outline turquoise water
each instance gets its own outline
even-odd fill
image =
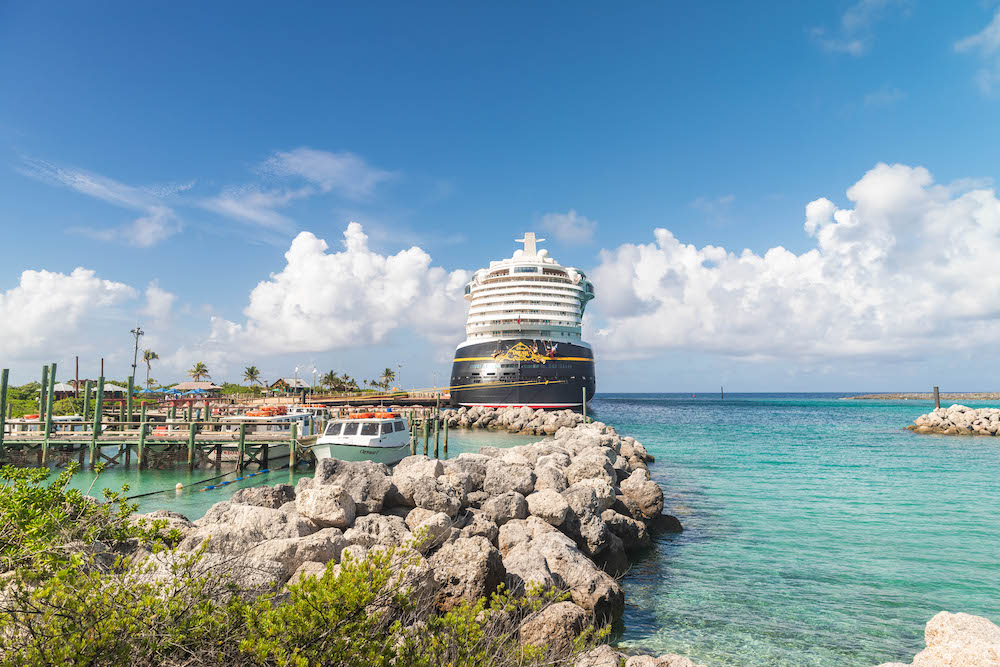
[[[670,395],[599,395],[590,406],[594,416],[639,439],[657,458],[651,473],[665,487],[667,511],[678,515],[687,529],[680,535],[663,536],[625,578],[627,607],[622,645],[642,651],[682,653],[709,665],[872,665],[891,660],[909,661],[923,646],[923,625],[939,610],[963,611],[1000,620],[1000,439],[915,435],[901,428],[934,406],[920,401],[840,401],[828,396],[727,395],[726,400]]]
[[[185,465],[163,470],[144,469],[140,472],[134,465],[129,468],[111,466],[98,476],[88,470],[81,470],[73,479],[71,486],[99,497],[102,487],[117,491],[127,484],[129,496],[158,492],[130,501],[138,504],[140,513],[161,509],[175,511],[194,519],[201,517],[215,503],[226,500],[241,488],[265,484],[270,485],[285,483],[295,484],[300,477],[313,475],[313,471],[303,466],[294,473],[286,468],[238,481],[233,466],[224,466],[218,471],[212,468],[189,471]],[[513,446],[538,441],[540,437],[455,429],[449,432],[449,454],[452,458],[463,452],[477,452],[481,446]],[[269,462],[277,468],[287,462],[273,460]],[[433,452],[433,435],[430,435],[429,450]],[[175,490],[177,482],[186,487],[179,491]],[[217,487],[206,491],[201,490],[210,485]],[[225,475],[220,479],[211,479],[221,474]],[[256,469],[250,468],[245,473],[252,473]],[[422,442],[417,446],[422,450]]]
[[[923,626],[938,610],[963,611],[1000,620],[1000,439],[915,435],[901,428],[932,407],[928,401],[841,401],[830,395],[729,395],[723,403],[717,396],[599,395],[590,405],[590,413],[643,442],[657,458],[650,470],[665,489],[667,510],[680,517],[686,528],[683,534],[662,536],[624,578],[627,604],[621,645],[638,651],[682,653],[708,665],[869,665],[910,658],[923,647]],[[198,491],[201,485],[140,498],[141,510],[171,509],[195,518],[242,486],[294,481],[303,474],[279,471],[209,492]],[[129,482],[135,494],[211,477],[215,471],[142,471],[131,469],[106,471],[100,482],[113,487]],[[539,438],[474,431],[452,431],[451,455],[488,445],[510,446]],[[83,489],[90,484],[88,472],[74,482]]]

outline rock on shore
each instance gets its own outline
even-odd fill
[[[628,568],[629,556],[649,546],[651,532],[681,529],[677,519],[663,513],[663,491],[650,477],[647,464],[652,459],[641,444],[601,422],[583,423],[582,417],[569,411],[546,413],[525,408],[449,411],[446,417],[457,425],[549,434],[544,440],[507,449],[484,447],[476,454],[463,453],[451,460],[436,460],[420,455],[405,458],[393,468],[370,462],[320,461],[313,478],[301,478],[297,484],[243,490],[212,507],[203,518],[189,523],[178,517],[174,521],[185,537],[179,548],[189,552],[205,546],[209,554],[257,557],[267,568],[275,589],[346,556],[362,557],[372,549],[403,548],[414,555],[416,587],[441,611],[491,594],[502,583],[517,592],[538,584],[568,591],[570,600],[526,629],[527,636],[545,634],[558,616],[575,628],[583,617],[609,623],[624,613],[624,593],[614,577]]]
[[[933,617],[925,626],[925,638],[926,648],[915,656],[912,663],[884,663],[878,667],[944,667],[995,667],[1000,665],[1000,627],[985,618],[963,613],[951,613],[943,611]]]
[[[913,424],[905,428],[921,434],[970,435],[997,436],[1000,431],[1000,408],[972,408],[958,404],[945,408],[939,408],[927,414],[922,415],[915,420]]]

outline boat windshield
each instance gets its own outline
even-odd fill
[[[358,431],[359,424],[356,422],[352,422],[344,425],[343,435],[357,435]]]
[[[368,436],[375,436],[379,435],[379,424],[376,422],[364,422],[361,426],[361,435]]]
[[[331,423],[327,428],[326,435],[340,435],[342,428],[345,425],[342,423]]]

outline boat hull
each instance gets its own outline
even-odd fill
[[[329,443],[313,445],[308,449],[314,453],[317,461],[327,458],[353,462],[370,461],[392,465],[398,462],[410,454],[409,442],[395,447],[377,447]]]
[[[585,389],[588,402],[592,398],[596,388],[595,368],[592,350],[588,347],[566,342],[559,342],[553,355],[547,352],[556,343],[552,341],[529,339],[512,339],[500,342],[472,343],[458,348],[453,362],[451,378],[451,401],[453,405],[474,406],[528,406],[534,408],[569,408],[582,406]]]

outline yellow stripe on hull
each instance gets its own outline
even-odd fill
[[[497,361],[495,362],[506,361],[493,357],[470,357],[466,358],[454,358],[452,362],[479,361]],[[555,358],[547,358],[545,364],[549,361],[593,361],[593,358],[569,357],[557,357]]]

